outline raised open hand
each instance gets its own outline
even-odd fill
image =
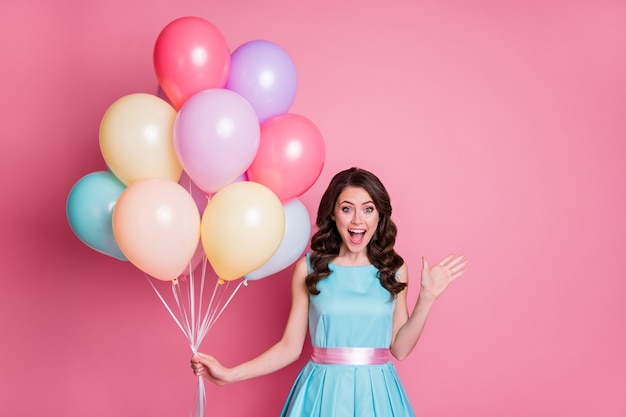
[[[465,273],[468,262],[464,255],[457,255],[451,254],[430,268],[427,258],[423,258],[423,266],[421,278],[421,295],[429,296],[436,300],[445,290],[449,284]]]

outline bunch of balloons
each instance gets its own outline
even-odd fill
[[[319,129],[306,117],[288,112],[296,96],[297,76],[293,61],[283,48],[270,41],[256,40],[245,43],[231,53],[223,35],[213,24],[199,17],[182,17],[167,24],[156,39],[153,58],[160,94],[135,93],[120,98],[107,109],[101,121],[99,136],[100,150],[109,170],[91,173],[80,179],[70,191],[67,201],[67,217],[72,230],[86,245],[104,254],[130,262],[150,276],[165,281],[175,280],[190,273],[205,255],[218,277],[227,282],[239,278],[260,279],[278,272],[293,263],[306,247],[312,229],[308,212],[298,197],[311,187],[320,175],[325,160],[325,144]]]

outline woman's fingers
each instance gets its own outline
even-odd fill
[[[440,261],[437,266],[444,268],[449,272],[451,278],[455,279],[459,277],[464,274],[468,261],[464,255],[460,255],[450,254]]]
[[[204,355],[199,353],[193,355],[190,362],[191,362],[191,367],[195,375],[200,376],[205,375],[206,373],[206,369],[203,363],[202,362],[202,356],[206,356]]]
[[[198,363],[200,363],[206,365],[210,365],[216,362],[215,358],[209,355],[201,353],[197,353],[196,355],[198,359]]]
[[[465,255],[460,255],[450,254],[445,258],[441,261],[439,263],[440,266],[446,266],[449,270],[453,271],[462,268],[468,262]]]
[[[438,265],[443,266],[447,266],[447,264],[451,262],[455,257],[457,255],[453,254],[451,254],[447,256],[438,263]]]
[[[453,279],[455,279],[459,277],[465,273],[468,262],[469,262],[463,254],[453,260],[448,267]]]

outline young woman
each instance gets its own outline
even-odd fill
[[[399,360],[406,358],[417,343],[433,303],[453,281],[464,273],[467,262],[464,256],[450,255],[432,267],[423,259],[420,294],[410,316],[407,306],[408,267],[394,249],[397,229],[391,218],[392,210],[388,193],[378,178],[366,170],[352,168],[335,174],[321,200],[316,221],[318,230],[311,239],[312,252],[296,262],[292,283],[292,306],[283,336],[277,343],[256,358],[231,368],[221,365],[214,357],[200,353],[192,357],[191,364],[196,375],[202,375],[219,386],[271,373],[299,359],[308,329],[313,347],[312,357],[300,372],[289,394],[281,415],[295,417],[364,416],[414,416],[410,402],[393,364],[389,359],[389,353]]]

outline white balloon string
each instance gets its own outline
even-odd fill
[[[242,280],[233,291],[228,299],[224,304],[211,323],[211,324],[207,330],[208,333],[208,331],[218,319],[229,304],[244,282],[243,280]]]
[[[230,285],[230,281],[223,282],[218,279],[215,287],[217,296],[214,305],[211,309],[210,316],[208,321],[206,324],[206,328],[202,330],[206,333],[210,330],[217,319],[217,315],[224,296],[227,292]]]
[[[172,283],[172,290],[173,301],[171,307],[148,274],[144,274],[148,282],[176,324],[188,340],[192,353],[196,355],[202,341],[230,303],[243,284],[246,284],[246,280],[242,280],[233,290],[229,280],[225,282],[216,277],[215,284],[209,300],[205,300],[207,287],[207,271],[208,261],[205,256],[202,261],[202,268],[198,271],[192,270],[193,265],[189,265],[189,273],[186,278],[180,277]],[[191,414],[195,411],[195,417],[203,417],[206,403],[206,389],[204,381],[201,376],[198,381],[194,410]]]
[[[181,322],[184,326],[186,331],[185,332],[187,338],[191,343],[191,329],[189,323],[189,319],[186,307],[183,298],[183,302],[181,302],[182,297],[182,293],[180,291],[180,281],[179,283],[172,285],[172,293],[178,307],[179,313],[179,318]]]
[[[170,314],[173,319],[185,336],[187,336],[187,335],[181,324],[174,313],[173,312],[170,307],[160,293],[147,274],[144,274],[144,275],[162,303]]]
[[[201,342],[205,335],[201,333],[202,325],[200,318],[202,317],[203,305],[204,294],[206,273],[206,269],[208,260],[205,255],[202,260],[202,265],[200,277],[200,286],[198,304],[196,326],[195,330],[196,332],[196,338],[194,341],[194,346],[197,350]]]
[[[204,325],[206,318],[205,314],[203,319],[203,308],[205,291],[205,287],[207,271],[208,259],[205,257],[203,257],[202,262],[200,285],[200,290],[198,300],[198,304],[196,326],[196,339],[194,345],[197,349],[206,335],[205,327]],[[211,303],[209,303],[206,315],[211,310]]]
[[[214,307],[215,303],[216,295],[221,285],[224,285],[219,283],[219,277],[215,283],[214,289],[208,304],[208,306],[202,322],[200,333],[205,334],[207,333],[210,326],[209,325],[211,318],[214,314],[216,307]]]
[[[206,391],[203,378],[199,376],[198,382],[195,401],[196,405],[195,410],[195,417],[204,417],[204,412],[206,401]]]
[[[209,302],[209,306],[202,322],[201,334],[202,333],[206,334],[209,330],[212,321],[220,301],[221,297],[221,288],[226,284],[221,284],[218,277],[213,288],[213,294],[211,294],[211,299]]]
[[[190,343],[195,344],[196,339],[197,335],[196,328],[196,317],[197,313],[195,309],[195,287],[194,283],[196,278],[192,270],[189,275],[189,291],[188,295],[190,315],[191,320],[190,327]]]

